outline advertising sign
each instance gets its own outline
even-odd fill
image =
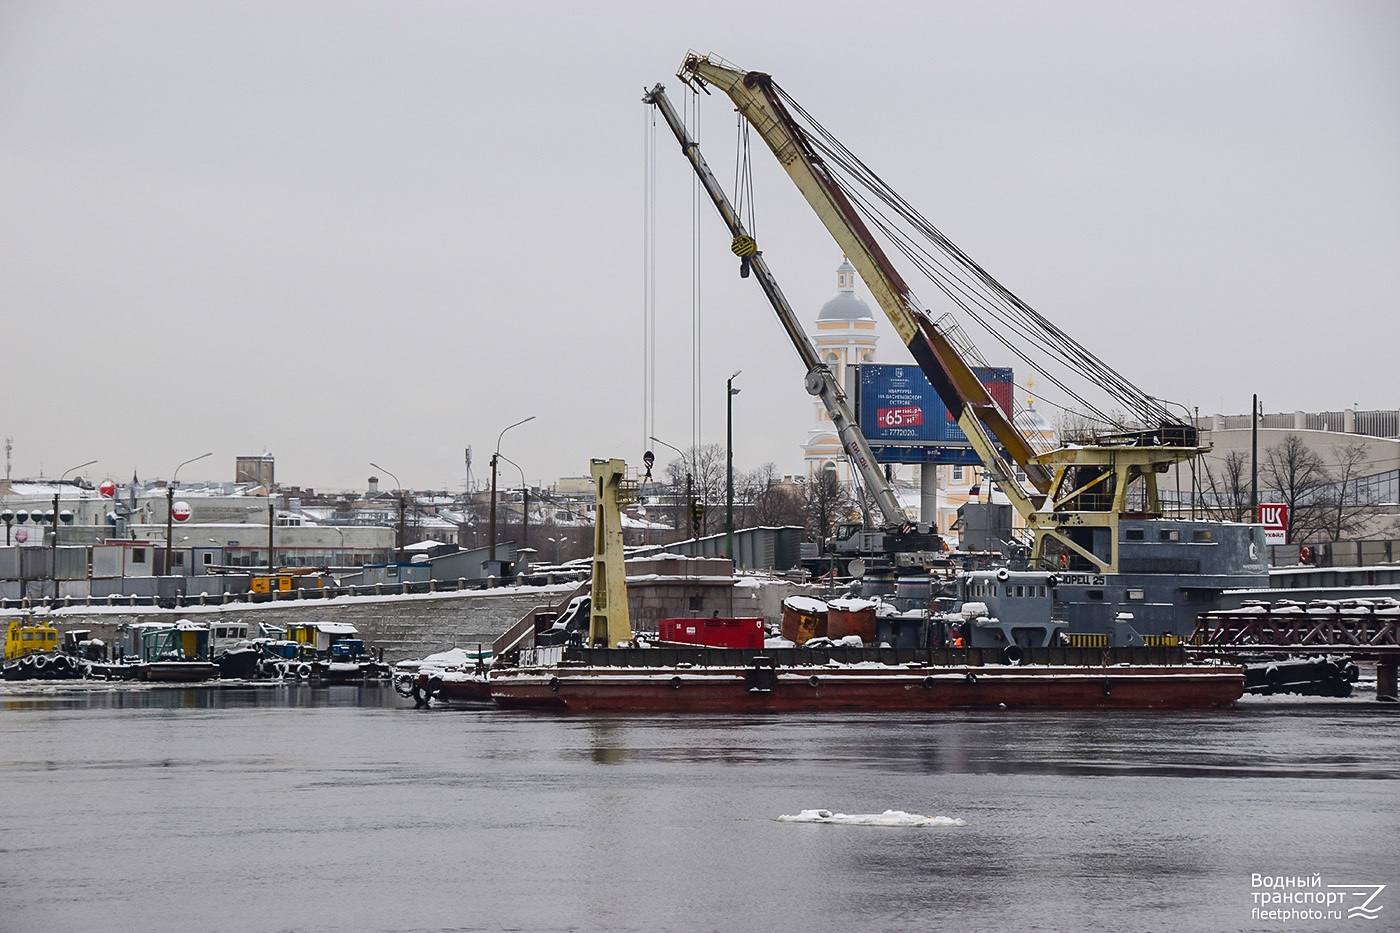
[[[918,365],[863,364],[858,367],[857,419],[862,431],[883,462],[910,462],[892,449],[929,447],[942,448],[970,447],[969,442]],[[978,368],[972,370],[1008,417],[1013,410],[1014,389],[1012,368]]]
[[[1258,522],[1264,526],[1265,534],[1265,544],[1270,545],[1281,545],[1286,544],[1288,510],[1286,504],[1270,503],[1260,503],[1258,507]]]

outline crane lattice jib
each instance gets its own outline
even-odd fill
[[[730,97],[741,115],[758,132],[860,274],[871,293],[982,460],[1022,515],[1034,514],[1037,504],[1024,494],[997,446],[1004,448],[1041,494],[1047,493],[1053,480],[1049,471],[1035,460],[1034,451],[953,347],[915,303],[911,291],[842,189],[825,167],[775,91],[770,75],[759,72],[744,72],[704,56],[690,54],[678,74],[684,80],[718,88]]]

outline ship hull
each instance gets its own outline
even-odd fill
[[[805,713],[971,709],[1192,709],[1230,706],[1244,693],[1244,669],[1232,666],[1161,665],[1127,666],[1032,665],[924,667],[709,667],[705,668],[566,666],[493,670],[489,679],[492,699],[502,707],[584,711],[694,713]]]

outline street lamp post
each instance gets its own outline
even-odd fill
[[[171,567],[172,549],[174,492],[179,471],[184,466],[202,459],[212,456],[212,451],[182,462],[177,466],[167,487],[167,524],[165,564],[164,571],[167,576],[171,575]]]
[[[693,474],[683,452],[674,446],[652,435],[650,440],[674,451],[681,456],[683,466],[686,470],[685,474],[686,486],[686,508],[689,518],[690,537],[694,540],[698,537],[695,518],[695,506],[693,494]],[[679,532],[681,522],[677,521],[676,526]]]
[[[498,440],[491,459],[491,485],[489,527],[489,561],[494,562],[496,558],[496,515],[497,493],[497,467],[500,456],[500,444],[505,433],[511,429],[535,419],[533,415],[504,427],[498,436]]]
[[[734,533],[733,510],[733,436],[732,399],[740,390],[733,388],[733,381],[741,374],[741,370],[736,370],[727,381],[726,412],[727,416],[726,467],[726,554],[734,561],[734,546],[733,537]]]
[[[529,502],[528,489],[522,467],[502,454],[498,454],[499,458],[515,467],[520,472],[521,478],[522,502],[522,547],[529,548],[528,527],[528,516]]]
[[[92,460],[64,471],[61,475],[54,495],[52,529],[53,538],[51,544],[51,569],[54,585],[53,599],[57,601],[59,594],[59,580],[57,562],[58,527],[60,519],[60,494],[61,486],[68,474],[88,466],[95,464],[98,460]]]
[[[399,515],[398,532],[396,540],[396,559],[402,561],[406,538],[405,525],[405,513],[406,507],[403,487],[397,476],[390,470],[371,462],[371,467],[389,474],[395,483],[399,504]]]

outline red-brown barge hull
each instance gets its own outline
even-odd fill
[[[1244,669],[1231,666],[1164,665],[1140,666],[1007,666],[921,668],[857,667],[779,667],[756,679],[753,668],[737,667],[704,668],[560,667],[497,669],[490,674],[491,697],[502,707],[594,711],[713,713],[780,712],[899,711],[993,708],[1044,709],[1191,709],[1229,706],[1243,695]]]

